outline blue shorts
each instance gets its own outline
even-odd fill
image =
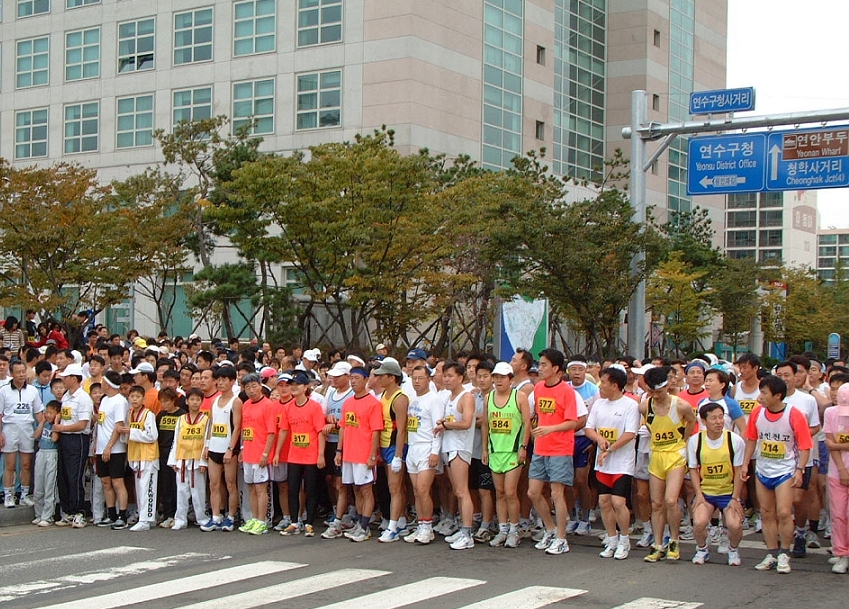
[[[396,446],[397,445],[393,444],[388,447],[380,449],[381,453],[381,457],[385,464],[390,465],[392,461],[396,454]],[[408,445],[405,444],[404,450],[404,454],[401,458],[405,460],[407,455]]]
[[[574,447],[573,460],[574,468],[581,468],[589,466],[589,459],[591,451],[586,450],[594,444],[587,436],[575,436],[574,441]]]
[[[826,446],[825,441],[818,441],[818,451],[819,455],[818,464],[818,470],[819,474],[826,475],[828,472],[829,452]]]
[[[726,495],[713,496],[709,495],[704,495],[706,502],[711,505],[715,508],[721,511],[725,509],[730,503],[733,499],[731,493]]]
[[[569,486],[574,485],[574,469],[572,456],[543,456],[535,454],[532,458],[529,471],[529,478],[539,480],[546,482],[560,483]]]
[[[783,475],[775,477],[766,477],[757,472],[757,478],[765,488],[773,492],[777,487],[793,478],[793,473]]]

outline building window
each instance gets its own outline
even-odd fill
[[[204,87],[200,88],[174,91],[173,96],[173,125],[175,126],[183,121],[194,121],[211,118],[212,114],[212,91],[211,87]]]
[[[50,0],[18,0],[17,5],[17,16],[18,18],[47,13],[50,11]]]
[[[154,58],[155,40],[155,18],[150,18],[119,24],[118,73],[126,73],[153,69],[155,62]]]
[[[89,102],[65,106],[64,141],[64,154],[84,152],[94,152],[98,150],[99,117],[99,102]]]
[[[66,7],[69,9],[88,5],[99,4],[101,0],[66,0]]]
[[[125,148],[151,145],[153,141],[154,98],[152,94],[133,97],[119,98],[117,104],[117,148]]]
[[[15,159],[27,159],[47,156],[48,118],[48,112],[47,108],[21,111],[15,113]]]
[[[49,37],[44,37],[17,41],[16,70],[16,88],[25,88],[49,84]]]
[[[822,244],[819,248],[819,256],[837,256],[837,250],[836,246],[822,246]]]
[[[753,230],[745,230],[743,231],[728,231],[726,234],[727,243],[726,244],[727,248],[750,247],[755,247],[756,243],[757,231]]]
[[[783,223],[783,210],[770,210],[768,211],[760,211],[760,227],[780,227]]]
[[[757,213],[756,211],[739,211],[737,212],[727,212],[727,227],[730,228],[756,227]]]
[[[661,44],[661,32],[658,30],[654,30],[653,35],[653,43],[655,47],[660,48]]]
[[[836,268],[836,258],[818,258],[818,268]]]
[[[727,196],[727,209],[738,209],[755,208],[757,205],[757,193],[742,193],[740,194],[732,194]]]
[[[759,255],[759,261],[762,263],[766,263],[772,265],[781,265],[782,261],[782,249],[777,249],[775,250],[760,250]]]
[[[297,76],[297,130],[318,128],[341,126],[341,71],[336,70],[322,73],[302,74]]]
[[[213,23],[213,8],[207,8],[175,14],[174,37],[174,65],[178,65],[196,62],[208,61],[212,59]]]
[[[233,102],[232,121],[234,132],[250,124],[250,134],[274,133],[274,93],[275,83],[273,79],[261,80],[233,84]]]
[[[299,0],[298,19],[298,47],[337,42],[342,41],[342,0]]]
[[[237,2],[234,6],[235,15],[234,36],[234,55],[240,56],[274,51],[275,43],[276,0],[250,0],[242,2]]]
[[[783,207],[783,192],[768,192],[760,194],[760,207],[764,208],[769,207]]]
[[[535,121],[535,136],[537,140],[545,140],[545,123],[541,121]]]
[[[746,249],[744,250],[729,250],[727,253],[728,258],[733,259],[742,259],[747,258],[756,259],[756,250],[752,249]]]
[[[660,111],[660,95],[656,94],[652,94],[652,110],[656,111]]]
[[[99,77],[100,73],[99,67],[100,57],[100,28],[94,28],[66,33],[65,58],[65,79],[69,81]]]
[[[836,245],[838,242],[838,234],[829,234],[827,235],[819,235],[819,245]]]
[[[780,230],[760,230],[760,247],[781,247],[783,244],[783,231],[779,229]]]
[[[546,57],[546,50],[544,46],[537,45],[536,56],[536,60],[537,64],[541,65],[545,65]]]

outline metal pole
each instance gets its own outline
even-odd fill
[[[646,140],[641,137],[633,137],[631,141],[630,176],[630,194],[634,220],[643,231],[646,219],[646,175],[643,169],[646,157]],[[641,278],[629,302],[627,332],[628,354],[640,359],[644,358],[646,330],[645,315],[646,280]],[[647,123],[648,93],[643,90],[632,91],[632,102],[631,129],[635,134]],[[645,251],[639,251],[631,261],[632,277],[640,273],[645,259]]]

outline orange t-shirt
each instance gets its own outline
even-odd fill
[[[536,412],[539,426],[559,425],[567,421],[574,421],[578,420],[575,392],[571,385],[562,380],[553,386],[548,386],[543,382],[536,383],[533,394],[536,405]],[[543,456],[573,456],[574,450],[574,430],[553,433],[535,438],[534,443],[534,453]]]
[[[372,448],[373,432],[383,430],[384,424],[382,404],[378,399],[369,393],[359,398],[355,396],[350,397],[343,403],[341,419],[339,423],[340,427],[343,431],[343,461],[351,463],[367,464]]]
[[[274,408],[273,409],[275,422],[278,433],[284,429],[283,425],[283,421],[287,414],[289,405],[293,403],[294,398],[290,398],[288,401],[284,402],[277,401],[273,403]],[[279,455],[279,463],[287,463],[288,449],[291,439],[288,434],[281,449]]]
[[[320,404],[309,398],[303,405],[299,406],[294,400],[289,403],[285,415],[282,419],[282,429],[289,431],[287,443],[288,447],[286,463],[314,465],[318,463],[319,449],[318,436],[323,431],[325,424],[325,417]]]
[[[147,409],[151,411],[156,415],[161,411],[161,404],[158,398],[159,392],[154,386],[146,391],[144,399],[144,404]]]
[[[207,413],[211,412],[211,408],[216,399],[222,394],[218,390],[211,395],[204,397],[202,403],[200,410]]]
[[[259,464],[269,436],[275,434],[277,430],[274,405],[272,401],[263,396],[259,401],[255,402],[248,400],[242,405],[242,461],[249,464]],[[271,462],[271,454],[267,461]]]

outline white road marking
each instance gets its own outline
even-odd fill
[[[502,609],[506,608],[513,609],[537,609],[570,598],[585,594],[587,590],[539,586],[532,586],[494,597],[469,605],[464,606],[459,609]]]
[[[379,607],[383,609],[394,609],[434,598],[465,589],[485,584],[483,580],[442,577],[433,577],[422,581],[404,585],[374,593],[323,606],[315,609],[362,609],[366,607]]]
[[[704,605],[701,603],[694,603],[670,600],[646,597],[644,597],[616,607],[612,609],[696,609]]]

